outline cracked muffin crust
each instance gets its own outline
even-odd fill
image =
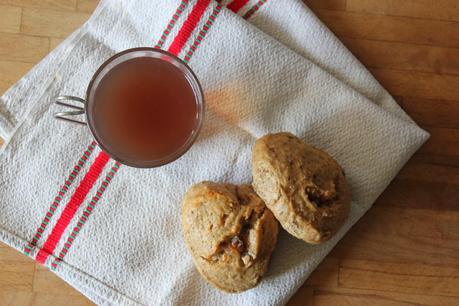
[[[240,292],[256,286],[267,269],[271,255],[277,241],[278,224],[273,215],[266,207],[264,203],[256,194],[250,185],[243,185],[221,184],[209,182],[204,182],[192,186],[183,199],[182,212],[182,226],[185,242],[189,251],[198,270],[206,280],[221,290],[228,292]]]
[[[338,230],[347,218],[350,208],[350,196],[344,172],[338,163],[328,154],[303,142],[295,136],[289,133],[268,134],[257,140],[254,146],[252,158],[253,176],[253,186],[258,195],[264,200],[267,206],[273,213],[284,229],[292,235],[309,243],[317,244],[330,239]]]

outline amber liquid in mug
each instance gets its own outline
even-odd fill
[[[108,72],[101,81],[95,93],[93,110],[95,126],[100,138],[108,149],[119,157],[130,160],[143,161],[159,160],[173,154],[187,142],[196,127],[198,115],[198,108],[194,91],[183,72],[171,63],[160,59],[149,57],[137,57],[121,63]]]

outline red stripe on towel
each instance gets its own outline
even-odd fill
[[[171,53],[177,56],[181,51],[183,47],[190,37],[193,31],[201,19],[207,8],[210,4],[212,0],[198,0],[194,7],[181,28],[168,50]]]
[[[58,264],[62,262],[81,230],[86,223],[96,206],[111,182],[115,176],[121,165],[119,162],[115,162],[110,171],[105,177],[103,181],[95,194],[89,204],[88,204],[80,217],[79,221],[72,231],[66,242],[60,252],[58,256],[51,265],[51,269],[56,269]]]
[[[96,142],[94,140],[88,147],[72,170],[67,179],[64,183],[51,205],[43,220],[37,230],[33,238],[24,249],[24,253],[27,255],[30,255],[33,249],[41,238],[43,233],[47,227],[53,217],[56,210],[59,206],[63,198],[76,178],[79,174],[86,163],[88,159],[94,150],[96,146]]]
[[[204,24],[190,48],[187,52],[184,57],[184,61],[188,64],[197,49],[203,40],[204,39],[217,18],[221,11],[222,7],[220,4],[218,4]]]
[[[259,0],[256,4],[251,7],[243,16],[244,19],[248,19],[260,9],[260,7],[264,5],[268,0]]]
[[[187,6],[189,2],[189,0],[182,0],[181,4],[180,4],[172,18],[170,20],[163,33],[155,47],[156,48],[161,49],[166,41],[168,37],[177,23],[178,20]]]
[[[100,175],[110,158],[105,152],[101,151],[87,173],[86,174],[65,208],[44,245],[37,255],[36,259],[39,263],[44,264],[49,255],[53,253],[58,243],[73,217]]]
[[[234,13],[238,13],[241,8],[249,2],[249,0],[234,0],[229,4],[228,3],[227,8],[234,12]]]

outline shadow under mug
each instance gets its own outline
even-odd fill
[[[179,158],[189,150],[196,140],[202,126],[204,118],[204,98],[202,88],[195,74],[184,61],[165,51],[153,48],[144,47],[129,49],[114,55],[102,64],[92,78],[86,92],[86,99],[73,96],[61,96],[57,97],[55,103],[62,106],[68,107],[73,110],[55,113],[55,118],[69,122],[87,126],[101,149],[117,161],[125,165],[138,168],[151,168],[163,166],[174,161]],[[194,94],[197,112],[195,124],[186,141],[172,153],[162,157],[149,160],[140,160],[133,158],[127,158],[119,155],[110,146],[110,145],[97,128],[96,119],[94,115],[94,109],[96,92],[102,80],[112,69],[125,62],[133,59],[148,57],[162,60],[178,68],[184,75]],[[83,121],[73,118],[84,114],[86,121]],[[72,101],[78,105],[68,103],[66,101]]]

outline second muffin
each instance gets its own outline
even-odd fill
[[[278,224],[273,215],[266,207],[264,203],[255,193],[250,185],[243,185],[221,184],[209,182],[204,182],[191,187],[184,197],[182,211],[182,222],[185,242],[191,254],[196,267],[205,279],[215,286],[227,292],[236,292],[243,291],[256,286],[267,269],[273,249],[277,241]]]
[[[338,230],[347,218],[350,208],[350,196],[344,172],[338,163],[328,154],[303,142],[295,136],[289,133],[279,133],[267,135],[259,139],[254,146],[252,159],[253,175],[253,185],[256,192],[265,202],[267,206],[273,213],[284,229],[292,235],[309,243],[317,244],[330,239]]]

